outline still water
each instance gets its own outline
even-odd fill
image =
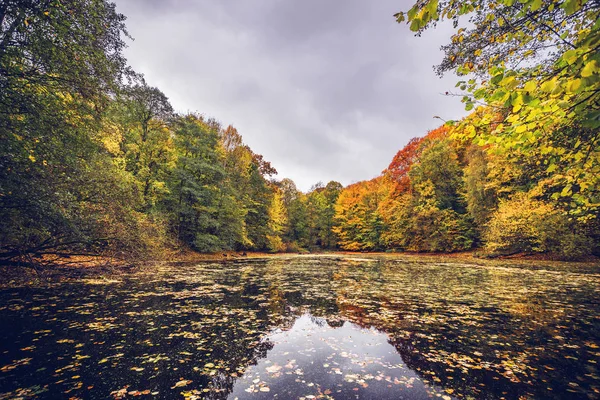
[[[30,398],[67,399],[124,399],[136,397],[152,399],[489,399],[573,399],[600,398],[600,275],[597,268],[572,265],[517,264],[493,262],[464,263],[430,258],[400,257],[300,256],[195,264],[167,264],[113,277],[92,276],[64,281],[54,281],[0,290],[0,399]]]

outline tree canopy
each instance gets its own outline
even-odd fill
[[[457,82],[457,87],[466,92],[463,98],[467,111],[480,104],[486,108],[478,117],[464,120],[457,137],[468,139],[518,158],[524,155],[536,155],[545,168],[547,179],[540,182],[539,190],[566,206],[572,214],[582,218],[594,217],[600,207],[599,179],[600,167],[600,51],[600,2],[593,0],[496,0],[450,1],[424,0],[416,2],[408,11],[395,14],[399,22],[408,21],[411,29],[418,34],[444,20],[451,20],[455,29],[451,42],[443,47],[445,58],[437,68],[439,74],[453,70],[467,79]]]
[[[102,0],[7,0],[0,5],[0,188],[0,262],[38,262],[75,254],[100,254],[136,260],[163,257],[167,251],[311,251],[339,249],[361,251],[459,251],[483,248],[487,253],[552,252],[566,258],[591,254],[600,242],[599,68],[598,1],[483,0],[466,2],[422,0],[397,18],[419,34],[444,19],[452,20],[456,29],[437,73],[454,70],[465,79],[457,84],[470,115],[463,120],[434,129],[400,149],[380,176],[344,187],[340,182],[317,183],[305,194],[289,179],[276,179],[277,171],[263,156],[252,151],[236,128],[200,114],[177,114],[161,89],[152,86],[128,67],[122,52],[128,36],[123,17],[115,11],[115,4]]]

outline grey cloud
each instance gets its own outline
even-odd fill
[[[386,167],[395,153],[412,137],[424,134],[440,124],[432,115],[454,118],[464,115],[460,101],[439,95],[454,86],[455,77],[447,77],[441,80],[434,75],[432,65],[440,61],[439,46],[448,40],[448,30],[443,27],[418,38],[394,21],[392,14],[408,7],[410,2],[383,0],[372,2],[353,0],[338,1],[306,0],[295,2],[284,0],[222,1],[162,0],[116,0],[118,10],[128,16],[128,28],[136,40],[130,44],[127,55],[134,69],[144,73],[151,84],[159,87],[169,96],[175,108],[181,111],[197,111],[236,126],[248,144],[276,166],[282,177],[291,177],[301,189],[307,190],[318,181],[338,180],[345,184],[376,176]]]

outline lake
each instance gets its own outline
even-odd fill
[[[573,399],[600,398],[600,269],[573,264],[497,262],[408,257],[326,255],[322,256],[283,256],[264,259],[238,259],[226,262],[164,264],[113,276],[87,274],[81,279],[56,280],[0,289],[0,399],[30,398],[121,399],[137,397],[153,399],[472,399]]]

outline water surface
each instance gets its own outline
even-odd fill
[[[162,265],[107,279],[99,276],[72,281],[44,283],[0,290],[0,398],[69,398],[102,399],[111,398],[270,399],[274,398],[397,399],[600,398],[600,323],[600,275],[593,270],[566,265],[515,266],[496,263],[477,265],[412,258],[288,257],[220,263]]]

